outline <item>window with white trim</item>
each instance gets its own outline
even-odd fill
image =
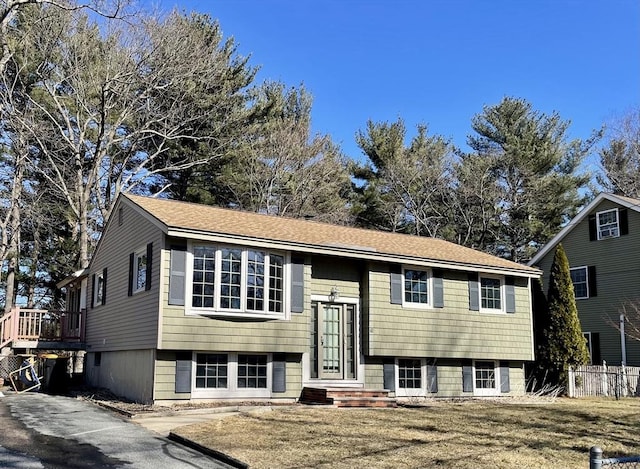
[[[499,374],[494,361],[474,361],[474,394],[479,395],[497,395],[499,392]]]
[[[191,293],[191,310],[198,314],[220,314],[227,315],[241,314],[254,317],[265,317],[284,318],[286,311],[285,277],[288,265],[284,254],[262,250],[205,244],[191,246],[190,254],[192,259],[190,263]]]
[[[213,353],[195,353],[194,362],[194,377],[192,383],[193,388],[192,395],[199,398],[228,396],[235,397],[267,397],[271,396],[272,376],[272,359],[270,354]]]
[[[618,237],[620,233],[619,228],[618,209],[607,210],[596,214],[597,230],[598,240],[614,237]]]
[[[403,270],[404,286],[403,306],[428,307],[430,304],[430,271],[404,268]]]
[[[504,312],[503,289],[503,279],[498,277],[486,276],[480,276],[480,310],[488,312]]]
[[[147,252],[146,247],[134,253],[133,260],[133,265],[132,292],[135,293],[146,290],[147,272]]]
[[[398,359],[398,387],[407,390],[421,390],[423,385],[423,362],[419,359]]]
[[[570,276],[573,284],[574,290],[574,294],[576,299],[584,299],[589,298],[588,266],[583,266],[583,267],[570,268]]]
[[[105,279],[104,271],[95,274],[95,279],[93,295],[94,295],[94,306],[98,306],[104,304]]]

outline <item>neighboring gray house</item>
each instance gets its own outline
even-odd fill
[[[475,396],[524,394],[524,363],[533,360],[531,280],[540,276],[541,271],[438,239],[374,231],[146,197],[124,195],[119,198],[91,262],[88,273],[89,296],[86,329],[87,358],[85,371],[88,384],[109,388],[116,393],[142,402],[218,399],[298,399],[305,388],[389,389],[391,396]]]
[[[611,194],[601,193],[589,204],[548,243],[536,254],[529,264],[538,267],[544,272],[543,283],[546,289],[556,246],[561,242],[570,264],[580,322],[588,343],[592,364],[601,364],[603,360],[612,365],[619,365],[626,357],[626,365],[640,366],[640,342],[623,336],[612,323],[619,324],[621,308],[624,302],[640,300],[640,200]]]

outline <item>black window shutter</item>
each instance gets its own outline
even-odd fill
[[[433,269],[433,306],[436,308],[443,308],[444,306],[443,276],[442,270],[438,269]]]
[[[516,311],[515,296],[515,292],[514,277],[508,276],[505,280],[505,304],[507,313],[515,313]]]
[[[91,291],[92,289],[91,300],[91,308],[94,308],[95,304],[96,292],[96,275],[94,274],[93,273],[91,283],[92,281],[92,286]]]
[[[107,270],[106,266],[103,270],[103,276],[102,295],[102,304],[106,304],[107,292]]]
[[[292,258],[291,265],[291,312],[296,313],[300,313],[304,312],[304,259],[298,258]]]
[[[469,273],[468,278],[469,300],[469,309],[473,311],[479,311],[479,278],[477,273]]]
[[[473,369],[470,361],[464,361],[463,363],[462,370],[463,392],[473,392]]]
[[[135,253],[130,253],[129,260],[129,265],[128,286],[128,296],[132,296],[133,292],[134,272],[134,267]]]
[[[619,209],[618,213],[619,219],[620,235],[628,235],[629,231],[628,224],[628,213],[626,208],[621,208],[623,209]]]
[[[500,388],[501,393],[506,393],[510,392],[509,367],[509,362],[501,361],[500,364]]]
[[[592,357],[591,357],[593,365],[600,365],[602,362],[600,350],[600,340],[599,333],[595,333],[591,332],[591,347]]]
[[[146,250],[146,271],[145,286],[145,290],[150,290],[151,286],[152,276],[153,254],[153,243],[148,243]]]
[[[275,354],[272,364],[272,392],[277,393],[281,393],[286,392],[286,360],[284,354]]]
[[[184,248],[180,248],[172,247],[171,251],[170,270],[169,293],[169,305],[185,305],[185,297],[186,265],[186,252]]]
[[[597,240],[597,233],[596,216],[594,215],[589,215],[588,219],[589,229],[589,237],[590,241],[594,241]]]
[[[383,364],[383,384],[384,388],[392,392],[395,392],[395,362],[388,362]]]
[[[397,265],[393,265],[390,272],[390,304],[402,304],[403,300],[403,295],[404,285],[401,266]]]
[[[192,362],[191,352],[176,352],[175,385],[175,393],[191,393],[191,388]]]
[[[427,364],[427,392],[432,393],[438,393],[437,367],[435,363],[430,363],[432,364]]]
[[[589,297],[597,297],[597,287],[596,266],[588,266],[588,293]]]

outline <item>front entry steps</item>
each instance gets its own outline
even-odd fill
[[[377,407],[392,408],[397,407],[397,400],[388,396],[389,390],[377,390],[360,388],[320,387],[304,387],[299,402],[303,404],[316,405],[332,405],[338,407]]]

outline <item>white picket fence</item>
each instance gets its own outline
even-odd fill
[[[590,365],[577,367],[569,371],[568,386],[568,396],[573,397],[602,396],[616,397],[617,398],[631,396],[640,396],[640,367],[607,366],[605,362],[602,366]]]

